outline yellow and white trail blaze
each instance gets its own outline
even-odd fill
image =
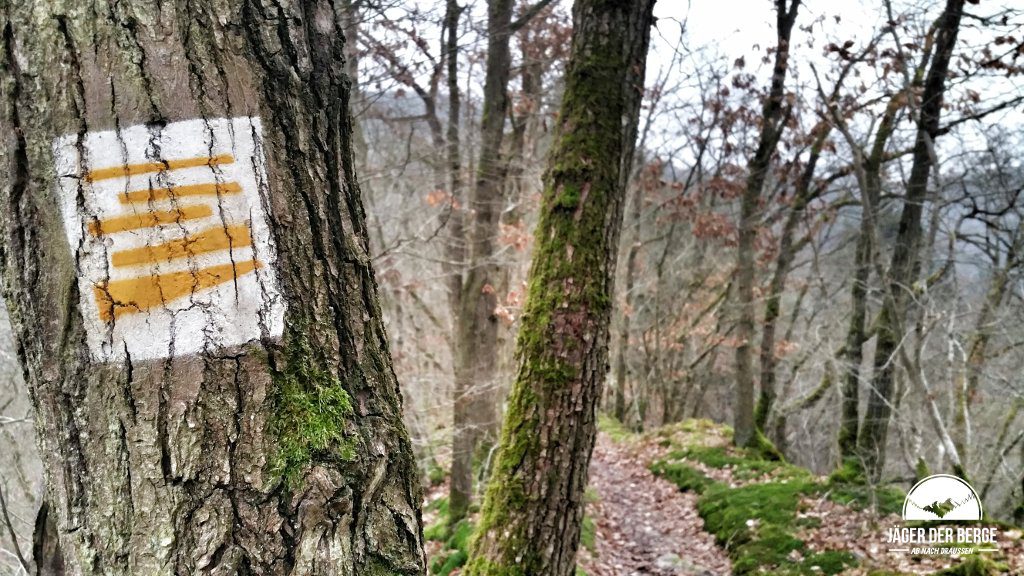
[[[276,257],[265,210],[268,194],[258,118],[181,121],[161,126],[135,126],[120,130],[65,136],[54,141],[58,188],[68,241],[78,263],[80,302],[92,355],[96,361],[118,360],[128,355],[134,359],[162,358],[243,344],[256,339],[278,337],[282,333],[284,306],[273,267]]]

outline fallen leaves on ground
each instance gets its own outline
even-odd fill
[[[696,512],[696,495],[682,493],[672,484],[653,475],[647,467],[658,454],[658,447],[652,443],[614,443],[606,434],[600,434],[590,466],[590,487],[596,494],[596,501],[587,504],[587,515],[597,524],[594,551],[580,550],[577,564],[591,576],[676,575],[724,576],[730,574],[730,563],[724,551],[715,544],[713,536],[703,531],[703,522]]]

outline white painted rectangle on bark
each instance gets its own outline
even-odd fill
[[[245,118],[183,121],[162,125],[140,125],[116,130],[63,136],[53,142],[60,204],[67,237],[76,263],[82,311],[91,355],[97,361],[163,358],[209,351],[282,335],[285,305],[274,269],[276,254],[267,218],[268,189],[259,118]]]

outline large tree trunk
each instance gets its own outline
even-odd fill
[[[504,200],[504,165],[501,160],[501,149],[508,106],[507,88],[511,71],[510,39],[514,0],[490,0],[488,6],[488,44],[481,133],[481,145],[476,181],[468,207],[472,211],[473,219],[469,233],[469,266],[464,280],[456,329],[455,374],[452,466],[449,499],[450,521],[454,523],[466,516],[473,492],[472,463],[477,444],[484,434],[497,428],[498,420],[495,403],[491,401],[497,369],[498,321],[495,311],[497,304],[496,287],[501,276],[494,249]]]
[[[926,199],[929,176],[935,160],[933,144],[938,132],[946,78],[966,0],[948,0],[938,22],[934,56],[928,71],[917,117],[918,126],[910,175],[887,279],[887,292],[884,296],[882,309],[877,324],[877,336],[871,392],[858,439],[860,458],[874,478],[879,477],[884,466],[888,427],[891,408],[896,352],[901,343],[907,300],[920,271],[920,247],[922,239],[921,217]]]
[[[607,370],[608,327],[613,299],[614,270],[629,166],[633,157],[654,0],[619,2],[578,0],[574,7],[573,51],[568,64],[557,138],[549,156],[526,303],[517,345],[518,375],[512,390],[496,466],[488,490],[466,574],[534,575],[565,576],[573,573],[590,458],[596,434],[596,411]]]
[[[756,281],[756,236],[761,223],[760,200],[771,162],[784,129],[784,91],[788,65],[790,36],[799,5],[799,0],[782,0],[776,0],[777,20],[777,41],[771,86],[763,106],[758,146],[748,168],[748,176],[741,202],[741,212],[738,235],[735,284],[738,319],[736,326],[736,337],[739,342],[736,351],[736,381],[734,413],[734,443],[739,446],[752,446],[760,439],[756,433],[754,408],[755,382],[753,362],[756,315],[755,285]],[[774,398],[774,390],[764,392],[768,398]]]
[[[31,386],[47,479],[48,517],[53,518],[68,571],[74,574],[419,574],[424,570],[417,477],[378,303],[352,155],[348,81],[343,72],[341,17],[328,2],[191,1],[158,3],[121,1],[99,11],[73,2],[1,3],[4,50],[0,84],[0,156],[6,167],[0,179],[3,283],[26,379]]]

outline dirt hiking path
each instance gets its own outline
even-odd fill
[[[581,548],[577,564],[590,576],[728,576],[731,572],[730,563],[724,551],[715,544],[713,536],[703,531],[703,522],[696,510],[696,494],[680,492],[672,483],[654,476],[647,466],[657,455],[643,444],[613,442],[604,432],[598,438],[590,467],[590,488],[598,500],[587,504],[587,515],[596,525],[593,552]]]

